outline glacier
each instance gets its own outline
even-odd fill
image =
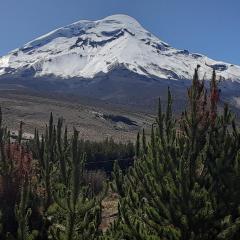
[[[119,14],[107,17],[101,20],[94,21],[82,20],[55,30],[30,42],[0,58],[0,76],[16,76],[28,73],[34,78],[53,76],[57,79],[64,79],[79,78],[81,81],[93,79],[100,74],[107,74],[115,69],[119,67],[123,67],[134,73],[150,78],[174,80],[182,80],[191,79],[196,66],[200,64],[200,76],[206,79],[210,79],[214,68],[221,79],[236,82],[240,82],[240,66],[211,59],[201,54],[195,53],[191,53],[187,50],[180,50],[173,47],[161,40],[145,29],[133,18],[126,15]]]

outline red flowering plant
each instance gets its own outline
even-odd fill
[[[206,87],[204,80],[199,80],[198,74],[198,70],[200,67],[199,64],[195,70],[195,73],[193,78],[192,85],[188,90],[189,112],[192,114],[188,116],[189,123],[185,123],[185,127],[191,125],[191,122],[195,119],[198,124],[199,129],[204,131],[210,126],[214,126],[216,122],[217,114],[217,108],[219,100],[219,93],[220,91],[218,87],[218,83],[215,71],[213,71],[212,80],[211,78],[209,92]],[[182,116],[180,123],[181,124],[184,116],[188,113],[185,111]],[[180,127],[184,128],[184,124]]]
[[[33,157],[31,151],[27,149],[27,148],[22,142],[22,137],[23,129],[22,131],[23,122],[20,122],[19,134],[17,140],[11,141],[10,133],[5,129],[5,132],[2,127],[2,119],[1,121],[1,136],[0,141],[2,166],[1,167],[0,190],[0,194],[5,194],[8,192],[16,199],[17,195],[19,195],[20,188],[22,187],[25,181],[31,182],[34,176],[33,169]]]
[[[30,181],[33,173],[33,162],[32,153],[26,149],[26,147],[20,144],[15,142],[16,143],[11,143],[4,146],[7,158],[11,163],[12,169],[12,176],[16,182],[20,185],[21,185],[22,181],[27,178]]]
[[[19,196],[21,187],[26,179],[30,184],[34,179],[34,170],[32,153],[23,145],[16,142],[12,143],[2,144],[2,158],[4,158],[4,165],[5,165],[4,170],[5,172],[2,171],[0,178],[0,196],[9,202],[15,202]],[[3,156],[4,153],[4,157]]]

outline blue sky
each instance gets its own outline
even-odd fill
[[[135,18],[147,29],[166,42],[174,47],[204,54],[217,60],[222,60],[240,65],[240,0],[136,0],[0,0],[0,55],[4,55],[9,51],[20,46],[29,41],[58,27],[66,25],[78,20],[85,19],[97,20],[110,15],[120,13],[129,15]]]

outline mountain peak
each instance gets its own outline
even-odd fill
[[[71,37],[83,35],[83,33],[89,33],[98,32],[101,36],[101,32],[108,32],[114,31],[118,29],[120,30],[125,28],[134,31],[145,31],[142,27],[137,20],[127,15],[121,14],[116,14],[107,17],[100,20],[80,20],[71,24],[65,26],[52,31],[42,36],[31,41],[21,48],[20,49],[32,47],[38,47],[44,45],[48,43],[54,39],[61,37],[71,38]]]
[[[31,74],[35,77],[47,76],[52,75],[66,79],[77,77],[90,79],[99,74],[106,74],[114,69],[122,66],[135,73],[140,75],[144,75],[150,78],[154,77],[161,79],[190,79],[197,65],[201,65],[202,76],[210,77],[214,68],[219,75],[226,79],[240,80],[240,67],[222,62],[215,61],[203,55],[191,53],[186,50],[179,50],[169,46],[168,44],[162,41],[145,29],[133,18],[127,15],[121,14],[116,14],[97,21],[82,20],[57,29],[26,44],[22,47],[13,51],[0,59],[0,75],[7,74]]]
[[[128,15],[124,14],[116,14],[109,16],[101,20],[97,20],[100,21],[110,21],[111,24],[111,21],[119,22],[129,24],[139,25],[140,27],[140,23],[134,18]]]

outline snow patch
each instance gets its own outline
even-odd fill
[[[195,53],[191,53],[187,50],[181,50],[173,48],[146,30],[133,18],[126,15],[118,14],[96,21],[82,20],[55,30],[32,41],[0,58],[0,75],[16,71],[35,71],[35,76],[43,76],[52,75],[66,79],[75,77],[88,78],[92,78],[100,73],[107,73],[118,66],[123,66],[136,73],[150,77],[154,76],[159,78],[176,80],[181,79],[191,79],[196,66],[200,64],[200,76],[210,80],[214,68],[217,72],[218,76],[233,81],[240,81],[240,66],[233,65],[226,63],[215,61],[203,55]]]

